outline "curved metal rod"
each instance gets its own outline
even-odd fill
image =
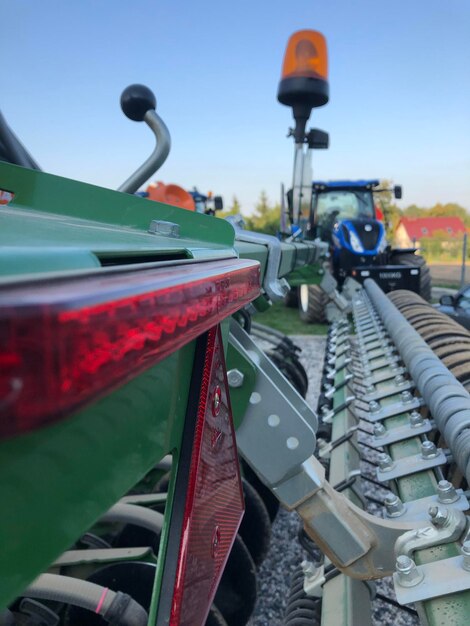
[[[150,156],[125,182],[118,187],[118,191],[131,194],[136,192],[140,186],[154,174],[163,164],[168,156],[171,146],[171,137],[168,129],[166,125],[154,109],[149,109],[144,116],[144,120],[153,132],[156,138],[156,147]]]
[[[457,465],[468,481],[470,480],[470,395],[463,385],[454,376],[424,340],[377,285],[373,280],[367,278],[364,284],[366,292],[380,316],[384,325],[395,344],[420,393],[453,455]]]

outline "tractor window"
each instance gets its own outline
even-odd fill
[[[345,219],[374,219],[375,217],[371,191],[355,190],[340,190],[336,191],[330,190],[318,193],[317,198],[316,207],[314,207],[315,223],[323,228],[331,229],[335,221]]]

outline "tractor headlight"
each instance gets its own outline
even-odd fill
[[[351,230],[349,232],[351,246],[354,252],[359,253],[359,254],[364,252],[364,249],[362,244],[359,238],[356,234],[356,233]]]

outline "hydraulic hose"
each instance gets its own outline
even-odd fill
[[[470,483],[470,394],[441,361],[418,333],[372,279],[366,279],[364,285],[368,295],[396,346],[419,391],[454,457],[456,464]]]
[[[64,603],[80,607],[93,612],[99,615],[112,626],[147,626],[148,616],[144,608],[128,595],[121,592],[115,592],[103,587],[87,581],[54,574],[42,574],[26,589],[23,595],[27,597]]]
[[[100,519],[101,522],[120,522],[128,524],[133,524],[147,529],[159,535],[163,527],[164,516],[159,512],[137,505],[125,503],[118,503],[109,509]]]

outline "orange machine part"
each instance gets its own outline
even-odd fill
[[[319,32],[311,30],[301,30],[293,34],[289,39],[285,54],[282,72],[282,78],[299,77],[314,78],[327,80],[328,74],[327,47],[325,37]]]
[[[148,198],[152,200],[160,202],[188,210],[195,211],[195,204],[191,195],[180,186],[173,184],[165,184],[160,181],[158,182],[149,184],[147,188]]]

